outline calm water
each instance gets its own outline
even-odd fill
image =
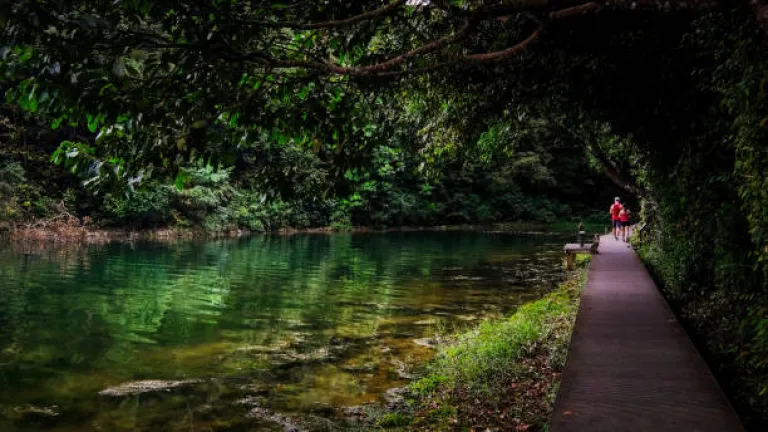
[[[0,430],[223,430],[282,429],[280,412],[294,418],[334,416],[334,409],[379,401],[386,390],[404,385],[417,368],[433,355],[432,338],[509,311],[524,302],[540,297],[560,280],[561,238],[552,236],[522,237],[500,233],[452,232],[267,236],[246,239],[165,244],[119,244],[46,249],[0,244]],[[188,380],[164,391],[131,392],[123,396],[98,395],[101,390],[138,380]]]

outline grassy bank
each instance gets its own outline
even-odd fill
[[[470,331],[459,335],[439,348],[439,353],[428,367],[426,375],[409,386],[410,406],[408,412],[388,413],[377,421],[380,427],[404,430],[465,430],[469,428],[528,431],[546,430],[546,424],[559,384],[561,371],[564,365],[581,293],[586,277],[589,257],[580,257],[578,267],[558,289],[540,300],[524,305],[508,318],[487,321]]]

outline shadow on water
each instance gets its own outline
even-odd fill
[[[433,343],[438,334],[464,328],[484,318],[501,315],[530,300],[540,297],[561,280],[561,236],[517,236],[501,232],[408,232],[402,233],[269,236],[172,244],[142,243],[49,248],[18,245],[0,248],[0,429],[99,430],[248,429],[258,425],[280,429],[297,416],[330,417],[336,409],[378,401],[388,389],[406,384],[418,367],[434,355]]]

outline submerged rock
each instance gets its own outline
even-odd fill
[[[352,426],[351,430],[369,430],[373,429],[371,424],[373,419],[370,411],[371,409],[375,410],[377,409],[376,405],[368,404],[364,406],[341,407],[337,409],[337,418],[351,426]]]
[[[351,344],[352,343],[352,339],[351,338],[342,336],[334,335],[329,339],[329,343],[331,346],[338,347],[344,347]]]
[[[287,416],[283,415],[262,407],[254,407],[248,412],[247,417],[253,420],[264,422],[274,423],[282,427],[285,432],[302,432],[306,430],[300,427],[294,420]]]
[[[339,366],[340,369],[344,371],[353,373],[364,372],[373,372],[379,365],[375,363],[364,363],[362,364],[351,364]]]
[[[269,356],[270,363],[280,366],[284,366],[299,363],[311,363],[327,361],[335,357],[329,348],[323,347],[310,352],[304,353],[293,351],[287,351],[271,354]]]
[[[287,349],[288,345],[267,346],[263,346],[259,345],[239,347],[234,352],[241,353],[258,353],[256,354],[265,353],[269,354],[274,353],[279,353]]]
[[[365,409],[361,406],[352,406],[350,407],[345,407],[341,408],[342,413],[347,417],[351,419],[362,419],[367,418],[368,414]]]
[[[250,394],[263,395],[267,394],[270,390],[270,386],[262,383],[250,383],[238,386],[239,389],[244,391]]]
[[[407,364],[404,362],[393,358],[392,362],[393,368],[393,372],[401,379],[409,380],[415,378],[416,376],[412,371],[412,365]]]
[[[297,432],[321,430],[335,430],[331,421],[324,416],[335,414],[335,410],[332,406],[321,403],[313,404],[309,412],[286,414],[278,412],[266,407],[268,403],[268,398],[262,395],[256,395],[250,394],[233,401],[233,404],[243,406],[247,411],[244,416],[257,424],[255,430],[281,430],[285,432]],[[262,388],[260,384],[246,386],[241,389],[255,389],[260,392]]]
[[[418,345],[426,347],[433,348],[437,346],[437,340],[433,338],[421,338],[419,339],[414,339],[413,342]]]
[[[481,281],[487,279],[484,277],[474,276],[458,275],[456,276],[450,277],[447,279],[454,281]]]
[[[432,325],[436,324],[437,321],[435,319],[431,318],[429,319],[427,319],[416,321],[412,324],[417,325]]]
[[[267,399],[259,396],[253,396],[249,395],[235,401],[234,403],[238,405],[242,405],[258,407]]]
[[[13,416],[20,419],[43,418],[52,418],[60,415],[59,407],[55,405],[49,406],[45,406],[26,405],[15,407],[13,410],[16,415]]]
[[[176,381],[164,380],[148,380],[129,382],[121,384],[117,386],[108,388],[97,393],[102,396],[119,397],[135,395],[152,392],[166,392],[177,388],[186,387],[203,382],[202,380],[195,379],[191,380],[180,380]]]
[[[404,387],[400,387],[396,388],[392,388],[386,391],[383,396],[387,403],[387,409],[390,411],[397,411],[403,408],[406,404],[405,397],[408,393],[408,388]]]
[[[224,360],[234,365],[244,365],[241,367],[252,367],[257,363],[262,369],[277,368],[285,369],[304,364],[323,363],[335,360],[341,356],[349,349],[354,346],[372,343],[372,338],[362,339],[354,339],[349,337],[335,336],[328,341],[328,346],[313,347],[296,342],[285,342],[269,346],[255,345],[240,347],[230,353]]]

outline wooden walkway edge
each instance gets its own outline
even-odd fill
[[[603,236],[598,255],[593,256],[575,325],[560,388],[549,424],[551,432],[688,431],[718,432],[743,431],[743,426],[702,358],[671,312],[647,271],[634,251],[611,236]]]

